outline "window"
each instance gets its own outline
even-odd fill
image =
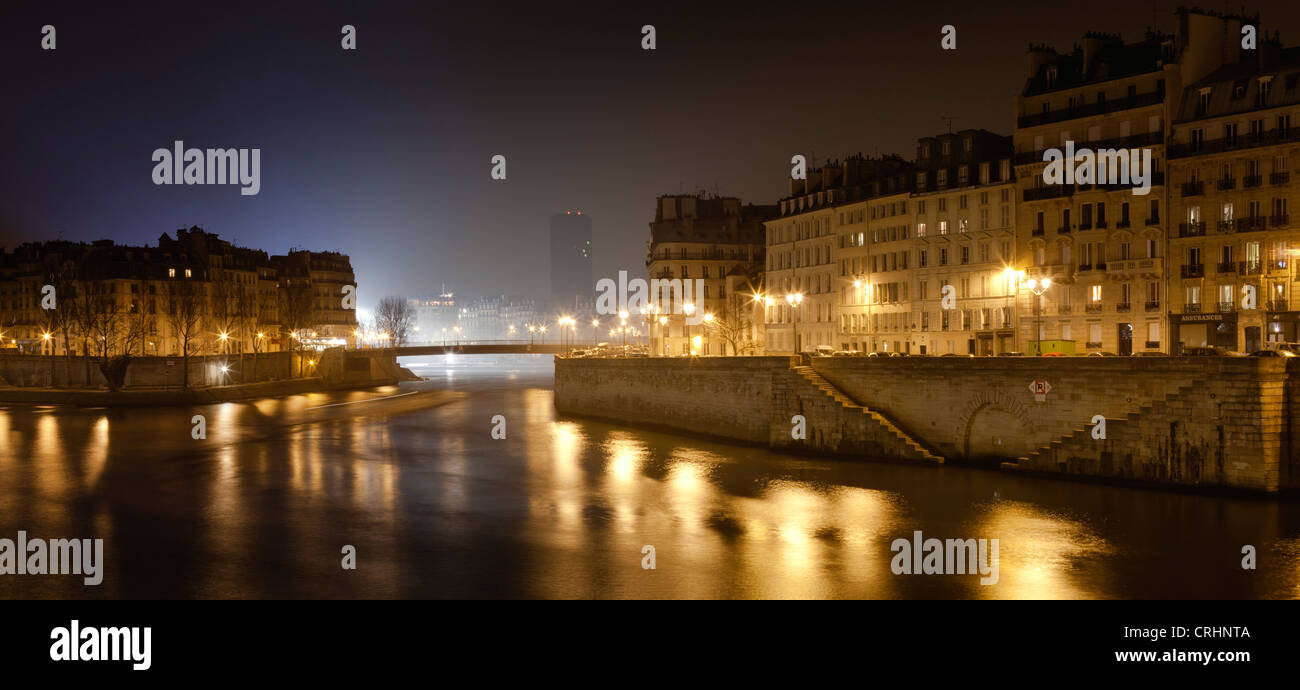
[[[1101,302],[1102,298],[1102,285],[1094,285],[1090,287],[1090,300],[1095,303]]]
[[[1187,286],[1187,290],[1186,305],[1199,305],[1201,301],[1200,296],[1200,286]]]
[[[188,269],[185,269],[185,278],[190,278],[192,277],[192,273],[191,269],[186,268]]]
[[[176,275],[176,269],[174,268],[169,268],[168,271],[168,277],[174,278]]]

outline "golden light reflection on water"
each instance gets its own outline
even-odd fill
[[[1030,503],[1000,500],[988,505],[970,538],[999,539],[999,579],[996,585],[974,587],[973,595],[983,598],[1018,599],[1070,599],[1107,597],[1110,587],[1100,589],[1076,576],[1083,561],[1113,555],[1115,548],[1084,523],[1046,510]]]
[[[88,492],[94,491],[106,464],[110,448],[110,424],[107,415],[101,415],[94,423],[84,448],[86,466],[83,476],[83,489]]]

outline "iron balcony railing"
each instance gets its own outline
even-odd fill
[[[1077,104],[1071,107],[1024,115],[1017,117],[1018,127],[1023,128],[1115,112],[1159,104],[1164,101],[1165,91],[1159,87],[1156,91],[1125,98],[1106,101],[1101,103]]]
[[[1230,138],[1222,138],[1195,142],[1170,144],[1166,146],[1167,158],[1174,159],[1194,155],[1199,155],[1264,146],[1300,140],[1300,128],[1275,130],[1254,134],[1240,135]]]

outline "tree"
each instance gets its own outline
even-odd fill
[[[726,345],[730,345],[733,355],[751,355],[757,352],[758,347],[754,337],[754,307],[748,295],[733,289],[723,306],[720,313],[715,314],[709,331],[724,342],[723,355],[726,355]],[[751,294],[761,294],[761,287],[755,288],[752,280],[746,279],[747,290]]]
[[[405,297],[395,296],[387,296],[380,301],[376,309],[375,316],[376,326],[381,333],[387,333],[393,346],[399,347],[405,344],[409,333],[414,325],[415,316],[414,311]]]
[[[316,320],[316,304],[311,284],[306,279],[286,279],[279,292],[279,312],[281,326],[290,342],[290,352],[294,351],[296,343],[302,342],[298,339],[300,332],[309,332]],[[299,376],[303,374],[302,361],[299,356]]]
[[[188,359],[192,346],[199,336],[205,309],[205,297],[202,284],[194,281],[173,279],[165,283],[164,294],[167,311],[166,318],[173,335],[179,344],[182,358],[182,388],[188,388]]]

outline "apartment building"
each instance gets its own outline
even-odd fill
[[[790,195],[778,203],[779,216],[765,223],[767,250],[765,304],[766,352],[808,352],[820,348],[838,349],[847,342],[843,317],[858,316],[860,324],[866,309],[856,310],[842,303],[842,295],[856,281],[850,264],[842,263],[840,259],[862,259],[865,255],[858,245],[848,246],[850,234],[856,244],[860,232],[865,240],[869,199],[906,192],[910,183],[910,164],[897,156],[865,157],[860,154],[808,171],[806,180],[790,179]],[[841,243],[845,245],[843,258],[838,254]]]
[[[342,286],[356,284],[347,255],[298,251],[272,258],[262,251],[237,246],[195,227],[160,236],[157,246],[124,246],[107,239],[85,244],[62,241],[23,244],[12,251],[0,251],[0,334],[8,348],[30,353],[145,356],[162,355],[280,351],[301,346],[346,344],[356,328],[355,311],[342,309]],[[42,309],[43,289],[53,287],[54,309]]]
[[[657,198],[655,219],[650,224],[651,238],[647,245],[646,266],[650,280],[681,281],[682,290],[656,296],[657,313],[628,314],[629,326],[649,335],[651,353],[656,355],[707,354],[743,354],[762,348],[761,312],[753,296],[762,289],[764,257],[764,221],[776,214],[775,206],[744,205],[735,197],[708,196],[702,193],[693,195],[667,195]]]
[[[1181,8],[1177,12],[1178,29],[1173,35],[1148,32],[1140,42],[1124,43],[1118,35],[1087,33],[1075,51],[1064,55],[1047,46],[1030,46],[1026,87],[1017,98],[1016,167],[1020,197],[1018,216],[1025,282],[1020,285],[1020,338],[1033,353],[1039,340],[1067,343],[1066,351],[1124,353],[1177,350],[1169,333],[1170,287],[1183,278],[1166,259],[1178,221],[1172,218],[1171,199],[1181,196],[1182,188],[1166,184],[1166,139],[1171,133],[1167,127],[1186,99],[1185,85],[1197,83],[1225,65],[1240,61],[1241,16]],[[1044,151],[1065,148],[1070,141],[1075,149],[1150,152],[1149,187],[1110,178],[1050,184],[1044,180]],[[1028,288],[1030,280],[1053,282],[1040,296]]]
[[[1168,219],[1164,180],[1164,139],[1171,92],[1176,98],[1178,79],[1174,37],[1150,32],[1141,41],[1126,44],[1116,35],[1085,33],[1081,47],[1065,55],[1045,46],[1031,46],[1026,87],[1016,100],[1018,116],[1015,137],[1019,242],[1025,281],[1019,288],[1019,340],[1031,354],[1037,353],[1039,340],[1055,340],[1072,344],[1063,351],[1131,353],[1136,350],[1161,348],[1163,260]],[[1149,193],[1134,194],[1134,185],[1101,180],[1072,184],[1047,184],[1044,180],[1044,152],[1051,148],[1063,150],[1072,142],[1075,149],[1150,149],[1152,166]],[[1039,296],[1027,287],[1029,279],[1040,283],[1047,278],[1052,285]],[[1142,333],[1134,347],[1134,332]]]
[[[1017,350],[1014,319],[1016,227],[1011,138],[983,130],[966,130],[918,140],[915,191],[910,198],[910,213],[900,231],[881,235],[880,269],[893,271],[897,266],[907,273],[900,275],[885,274],[877,283],[885,287],[885,299],[899,288],[891,287],[901,281],[906,312],[903,351],[920,354],[966,354],[993,355]],[[895,234],[903,236],[905,245],[898,251],[891,243]],[[908,236],[907,221],[915,228]]]
[[[1299,193],[1292,170],[1300,155],[1300,48],[1283,50],[1276,38],[1262,39],[1258,50],[1185,86],[1174,121],[1169,156],[1172,210],[1178,229],[1170,241],[1170,337],[1174,353],[1189,347],[1214,346],[1250,353],[1278,342],[1297,342],[1300,311],[1296,309],[1294,255],[1300,251],[1300,230],[1289,212]]]

